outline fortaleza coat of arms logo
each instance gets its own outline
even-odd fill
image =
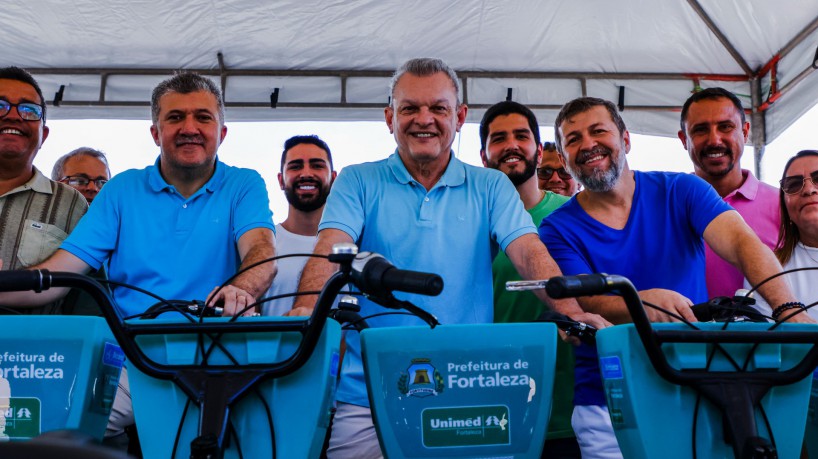
[[[444,390],[444,382],[442,377],[432,364],[430,359],[424,358],[412,359],[412,364],[408,367],[406,372],[402,373],[398,381],[398,390],[405,395],[419,397],[424,397],[437,395]]]

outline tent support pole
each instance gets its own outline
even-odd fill
[[[761,78],[753,77],[750,82],[752,102],[751,123],[751,138],[754,148],[755,176],[762,181],[762,161],[766,144],[766,111],[760,111],[759,108],[762,103],[761,84]]]

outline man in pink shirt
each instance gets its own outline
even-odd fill
[[[733,93],[721,88],[708,88],[694,94],[684,103],[681,114],[681,128],[678,132],[678,136],[689,154],[694,166],[694,173],[712,185],[721,197],[737,211],[765,244],[774,250],[778,235],[780,223],[777,188],[761,182],[749,171],[740,168],[740,159],[749,134],[750,125],[745,118],[745,113],[740,100]],[[738,270],[715,254],[706,244],[706,276],[708,295],[712,298],[718,296],[733,296],[738,288],[742,288],[744,278]]]

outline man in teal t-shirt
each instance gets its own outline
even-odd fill
[[[570,199],[548,191],[540,191],[535,173],[542,156],[542,149],[537,120],[532,111],[523,105],[512,101],[505,101],[494,105],[487,110],[480,124],[481,156],[484,166],[504,172],[515,186],[527,212],[531,215],[535,225],[539,225],[543,218]],[[580,451],[572,428],[574,355],[572,346],[558,339],[557,364],[551,417],[542,457],[553,458],[581,458]],[[501,251],[494,259],[492,266],[494,289],[494,322],[532,322],[547,308],[532,292],[509,292],[505,290],[505,282],[522,279],[506,255]]]

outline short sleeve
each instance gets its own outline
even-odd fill
[[[365,219],[363,198],[364,194],[363,183],[356,169],[350,166],[341,171],[334,182],[325,207],[319,227],[319,231],[326,229],[335,229],[345,232],[355,241],[359,240],[363,230],[363,224]]]

